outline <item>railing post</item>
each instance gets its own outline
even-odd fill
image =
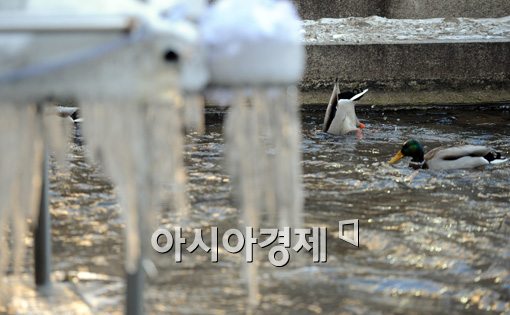
[[[51,221],[48,204],[48,191],[49,187],[48,172],[48,152],[45,148],[42,166],[42,179],[40,205],[38,218],[34,233],[34,258],[35,282],[37,286],[49,287],[51,285],[51,281],[50,277],[51,271]]]
[[[143,295],[145,279],[145,275],[142,266],[142,258],[140,257],[137,264],[137,269],[135,273],[131,274],[128,273],[126,277],[126,292],[125,315],[140,315],[144,314]]]

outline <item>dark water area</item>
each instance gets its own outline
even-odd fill
[[[211,264],[205,252],[185,253],[181,264],[173,263],[173,253],[151,256],[159,273],[150,279],[145,292],[146,308],[150,314],[236,314],[250,312],[262,314],[498,314],[510,311],[510,163],[472,170],[434,171],[409,169],[404,161],[392,167],[386,163],[408,138],[416,137],[428,150],[440,145],[477,144],[492,146],[510,156],[510,112],[507,106],[482,110],[447,109],[382,111],[360,110],[357,115],[366,126],[361,141],[353,135],[333,136],[321,133],[322,111],[302,111],[303,180],[305,191],[305,223],[306,227],[323,226],[328,228],[327,263],[314,264],[310,253],[299,253],[288,267],[275,268],[264,255],[259,260],[260,306],[248,308],[246,290],[241,271],[245,263],[241,254],[232,255],[220,250],[218,263]],[[82,148],[75,146],[71,155],[70,171],[52,171],[50,200],[53,223],[54,269],[62,280],[72,281],[98,314],[122,313],[124,295],[123,278],[124,226],[112,186],[98,167],[87,162]],[[213,225],[222,230],[239,226],[239,213],[231,197],[230,181],[224,170],[222,125],[220,117],[210,113],[205,135],[187,135],[186,154],[192,210],[191,227],[204,229],[205,236]],[[338,239],[338,220],[359,219],[359,249]],[[163,209],[157,222],[172,229],[179,224],[172,213]]]

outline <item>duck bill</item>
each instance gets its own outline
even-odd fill
[[[388,163],[391,164],[393,164],[397,162],[403,158],[404,156],[402,152],[400,151],[398,151],[391,159]]]
[[[358,124],[358,128],[361,129],[367,128],[366,127],[366,125],[360,122]]]

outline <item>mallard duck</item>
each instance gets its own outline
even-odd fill
[[[356,115],[354,106],[355,106],[354,101],[359,100],[369,90],[367,89],[362,91],[356,90],[344,92],[340,93],[338,84],[338,80],[336,80],[334,86],[327,109],[323,125],[323,132],[327,132],[336,135],[343,135],[352,131],[358,131],[366,126],[359,121]]]
[[[81,122],[81,120],[79,117],[79,110],[77,107],[57,106],[57,112],[60,117],[66,117],[71,120],[69,121],[76,122]]]
[[[402,147],[389,162],[391,165],[395,163],[407,156],[412,158],[410,166],[414,168],[433,169],[449,169],[472,168],[483,166],[489,164],[499,164],[507,161],[507,159],[502,157],[501,153],[485,146],[467,145],[448,147],[439,147],[432,150],[425,154],[422,146],[416,139],[410,139],[404,143]]]

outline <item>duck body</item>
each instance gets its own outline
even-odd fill
[[[417,141],[412,139],[405,142],[402,148],[388,163],[392,164],[396,163],[405,156],[412,157],[410,166],[414,168],[419,168],[437,170],[462,169],[467,169],[481,167],[490,164],[497,164],[506,162],[508,159],[502,157],[501,153],[487,146],[467,145],[448,147],[439,147],[432,150],[425,154],[422,145]]]
[[[354,106],[354,102],[346,99],[342,99],[337,102],[336,109],[334,113],[333,118],[330,123],[330,124],[325,132],[327,132],[336,135],[343,135],[349,133],[349,132],[358,130],[359,122],[356,116]]]
[[[368,90],[361,91],[357,90],[349,91],[340,93],[338,84],[338,80],[336,80],[334,86],[326,112],[323,125],[323,132],[325,132],[336,135],[343,135],[353,131],[357,131],[365,127],[358,119],[355,112],[355,105],[354,101],[359,100]]]

